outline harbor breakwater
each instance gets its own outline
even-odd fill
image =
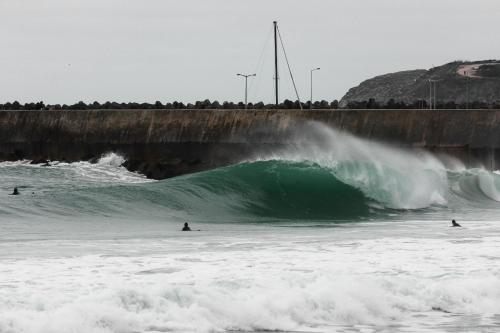
[[[351,133],[357,136],[388,143],[407,148],[428,150],[437,154],[451,156],[471,167],[481,165],[489,169],[498,169],[500,162],[500,110],[261,110],[73,110],[69,111],[0,111],[0,161],[27,159],[39,163],[48,160],[68,161],[95,160],[106,153],[115,152],[124,156],[126,160],[125,166],[130,170],[141,172],[151,178],[160,179],[225,166],[302,143],[306,138],[300,134],[308,130],[308,124],[316,122]]]

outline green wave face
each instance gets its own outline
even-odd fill
[[[245,163],[150,184],[143,184],[140,193],[150,192],[148,201],[177,212],[185,212],[193,221],[208,222],[217,222],[301,221],[323,221],[340,222],[394,218],[426,219],[430,217],[447,220],[452,216],[477,218],[485,213],[496,215],[500,212],[500,175],[481,169],[473,169],[456,172],[429,168],[409,170],[396,169],[385,164],[353,161],[337,162],[327,167],[307,161],[302,162],[278,159]]]
[[[75,216],[165,220],[177,221],[220,222],[299,221],[317,220],[330,221],[350,221],[380,218],[411,211],[417,216],[424,210],[443,211],[477,208],[498,209],[500,176],[480,169],[456,172],[428,169],[418,169],[408,172],[378,163],[343,161],[324,166],[308,161],[293,161],[281,159],[272,159],[245,163],[156,182],[133,178],[123,181],[102,182],[100,177],[109,178],[109,172],[92,177],[75,175],[81,172],[81,166],[72,165],[51,169],[39,167],[18,167],[3,171],[17,178],[7,188],[24,181],[27,185],[38,182],[38,186],[21,187],[22,196],[15,198],[8,196],[0,205],[0,215],[21,216],[46,216],[50,218],[70,218]],[[93,165],[84,166],[93,171]],[[36,194],[27,196],[32,191]]]
[[[376,202],[364,194],[362,190],[343,181],[334,175],[333,170],[313,163],[281,160],[270,160],[245,163],[161,181],[150,182],[142,178],[137,179],[122,170],[114,168],[95,174],[94,166],[85,164],[60,166],[50,168],[22,165],[2,169],[3,173],[8,175],[5,192],[16,186],[20,188],[22,195],[18,197],[7,196],[5,201],[0,204],[0,215],[9,215],[15,217],[44,216],[50,219],[69,218],[76,216],[165,220],[179,221],[186,217],[190,220],[212,222],[238,221],[255,222],[268,219],[277,220],[351,220],[369,216],[372,210],[371,205]],[[113,176],[119,171],[129,178]],[[111,173],[113,179],[108,182],[102,181],[109,178]]]
[[[314,164],[284,162],[286,161],[262,161],[260,162],[246,163],[180,178],[165,182],[162,186],[182,183],[184,188],[191,188],[190,194],[197,193],[195,200],[207,200],[220,209],[219,213],[238,216],[286,219],[350,219],[364,217],[370,213],[369,200],[360,190],[342,182],[334,176],[330,170]],[[187,205],[187,209],[199,206],[193,203],[191,198],[191,205]]]

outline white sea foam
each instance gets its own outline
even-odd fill
[[[130,172],[121,165],[126,161],[123,157],[115,153],[108,153],[100,158],[97,163],[83,162],[66,163],[56,162],[52,163],[53,167],[70,171],[73,171],[85,179],[91,181],[109,183],[141,183],[150,181],[145,176],[138,173]]]
[[[6,168],[21,167],[35,169],[61,171],[59,175],[50,181],[54,182],[65,182],[69,180],[73,180],[77,182],[105,183],[106,184],[115,183],[124,184],[150,182],[145,176],[138,173],[128,171],[125,167],[122,166],[125,160],[121,155],[114,153],[108,153],[99,158],[96,163],[92,163],[85,161],[71,163],[56,161],[50,161],[49,166],[41,164],[31,164],[31,161],[26,160],[11,162],[1,162],[0,167]]]
[[[207,332],[233,330],[334,331],[354,332],[357,324],[381,332],[400,327],[397,331],[419,331],[457,326],[466,327],[469,332],[481,331],[481,327],[491,325],[500,308],[500,272],[497,265],[500,236],[472,239],[452,228],[439,238],[403,237],[381,231],[371,232],[360,225],[354,236],[350,230],[325,230],[318,233],[302,232],[276,236],[265,234],[258,237],[224,236],[220,233],[206,235],[201,239],[190,237],[184,239],[103,241],[93,245],[103,255],[51,256],[47,257],[3,258],[0,267],[0,332],[13,332]],[[468,316],[476,316],[472,328],[464,326]],[[58,240],[52,247],[70,246]],[[472,228],[469,233],[482,233]],[[491,227],[484,234],[492,233]]]
[[[98,164],[105,165],[110,165],[116,167],[121,167],[125,162],[126,161],[124,157],[115,153],[109,153],[104,155],[98,160]]]
[[[32,160],[28,160],[24,159],[23,160],[13,161],[6,161],[0,162],[0,168],[5,167],[13,167],[17,166],[30,165],[31,161]]]

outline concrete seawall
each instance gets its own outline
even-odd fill
[[[315,110],[311,111],[283,110],[87,110],[83,111],[0,111],[0,160],[30,159],[35,161],[48,160],[61,160],[68,161],[91,160],[111,151],[123,154],[128,160],[126,166],[132,170],[138,170],[153,178],[164,178],[209,169],[234,163],[258,153],[265,153],[296,143],[297,133],[308,121],[316,121],[366,138],[379,140],[411,148],[421,148],[455,157],[472,166],[481,164],[488,168],[497,169],[500,165],[500,154],[496,154],[500,148],[500,110]]]

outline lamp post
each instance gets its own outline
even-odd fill
[[[257,75],[255,74],[248,74],[250,75],[240,74],[238,72],[237,76],[240,76],[245,78],[245,109],[247,109],[247,105],[248,87],[248,78],[250,77],[254,77]]]
[[[314,71],[318,71],[320,70],[319,66],[318,68],[315,68],[310,71],[310,104],[310,110],[312,109],[313,99],[313,73]]]

